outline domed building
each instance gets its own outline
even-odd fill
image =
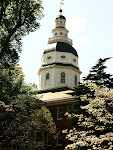
[[[77,86],[80,81],[80,77],[81,71],[79,70],[78,61],[78,54],[76,50],[72,45],[73,45],[72,41],[68,36],[68,32],[69,32],[66,28],[66,19],[62,14],[62,10],[60,9],[59,13],[60,13],[55,19],[55,27],[52,31],[52,37],[48,39],[48,44],[42,55],[41,66],[39,69],[38,73],[39,77],[39,91],[38,91],[40,99],[42,100],[44,105],[49,109],[52,115],[57,127],[60,132],[64,129],[69,128],[68,121],[67,117],[63,115],[71,109],[72,105],[74,102],[74,98],[68,94],[67,93],[71,92],[74,87]],[[54,149],[63,150],[67,143],[66,138],[65,140],[65,135],[60,134],[59,136],[58,134],[58,138],[55,145],[53,145],[48,143],[48,148],[46,149],[51,149],[51,147],[57,147]]]

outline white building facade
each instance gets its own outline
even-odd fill
[[[43,55],[42,56],[41,66],[38,72],[39,78],[39,90],[49,90],[53,89],[66,87],[71,88],[78,85],[78,82],[80,82],[80,77],[81,71],[79,70],[78,61],[78,56],[77,51],[73,48],[72,44],[72,40],[68,38],[68,31],[65,26],[66,22],[66,18],[62,15],[62,10],[60,10],[60,12],[59,16],[56,17],[55,22],[55,27],[52,31],[52,36],[53,37],[49,38],[47,47],[44,51]]]

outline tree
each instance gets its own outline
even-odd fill
[[[70,93],[71,95],[75,97],[75,104],[73,105],[73,109],[70,114],[68,112],[67,115],[71,118],[71,122],[74,129],[70,130],[67,136],[68,140],[72,141],[73,144],[68,145],[65,149],[75,149],[73,148],[82,149],[98,149],[100,150],[104,148],[111,149],[112,149],[113,141],[113,133],[112,135],[113,129],[113,89],[112,91],[113,85],[113,79],[112,75],[105,72],[106,66],[105,67],[104,63],[111,58],[107,58],[103,59],[99,59],[97,64],[96,65],[92,67],[92,69],[87,77],[84,77],[84,83],[80,83],[79,86],[74,88],[72,93]]]
[[[7,63],[8,61],[11,62],[16,63],[19,59],[19,54],[17,53],[21,52],[21,48],[22,42],[21,44],[22,37],[31,32],[35,31],[41,25],[36,21],[41,19],[43,15],[42,14],[42,9],[43,9],[41,0],[1,0],[0,3],[0,29],[1,33],[0,40],[0,59],[3,64],[3,62]]]
[[[41,0],[0,0],[0,29],[1,33],[0,40],[0,99],[0,149],[10,150],[14,150],[21,149],[19,150],[34,149],[44,149],[45,139],[38,141],[34,139],[35,135],[34,131],[39,134],[42,134],[42,127],[44,132],[55,134],[56,133],[55,126],[51,117],[50,116],[50,112],[45,108],[39,109],[41,103],[37,98],[36,100],[35,94],[37,93],[35,84],[27,85],[24,81],[24,76],[21,68],[17,63],[19,59],[19,54],[21,51],[22,41],[21,43],[22,37],[34,31],[41,26],[37,21],[43,17],[42,10],[43,9]]]
[[[39,134],[36,135],[42,135],[42,131],[45,133],[52,133],[54,136],[56,133],[55,127],[56,128],[55,124],[54,124],[49,111],[45,108],[40,109],[42,102],[34,96],[37,94],[37,89],[36,85],[32,84],[28,85],[24,82],[24,76],[22,72],[22,70],[20,66],[16,64],[10,64],[10,68],[5,69],[3,65],[2,67],[3,67],[0,71],[1,78],[0,95],[0,145],[0,149],[11,150],[9,149],[14,150],[18,149],[22,150],[27,149],[35,149],[33,148],[39,149],[43,149],[45,145],[46,141],[46,139],[45,139],[36,140],[34,131]]]
[[[45,148],[47,144],[47,135],[50,135],[51,136],[53,140],[55,140],[57,136],[57,131],[55,123],[53,121],[53,117],[52,119],[51,114],[49,110],[44,106],[42,106],[41,109],[36,109],[35,112],[32,117],[35,123],[34,122],[35,127],[34,125],[35,138],[36,139],[34,140],[39,142],[40,141],[44,143],[45,144]],[[37,131],[37,127],[39,128]]]
[[[69,145],[64,149],[76,149],[74,148],[83,149],[96,149],[100,150],[105,149],[113,149],[113,90],[109,90],[105,88],[100,87],[93,83],[89,83],[89,84],[84,85],[89,88],[93,91],[95,91],[95,97],[93,98],[89,97],[88,99],[87,94],[81,96],[81,101],[86,104],[79,107],[82,109],[81,113],[75,113],[69,114],[67,113],[68,116],[76,118],[77,122],[77,123],[73,129],[69,131],[66,138],[74,143]]]
[[[107,87],[108,88],[113,88],[113,75],[109,74],[111,73],[106,73],[105,69],[108,68],[103,64],[108,60],[112,58],[108,58],[102,59],[100,58],[95,66],[91,67],[93,68],[91,69],[89,74],[85,77],[84,76],[84,81],[92,82],[98,85],[103,85]]]
[[[1,64],[0,77],[0,95],[1,101],[5,102],[5,104],[9,104],[16,99],[17,99],[19,94],[29,95],[33,95],[37,93],[37,86],[34,84],[30,83],[29,85],[24,82],[24,75],[22,71],[22,68],[18,65],[20,64],[7,63],[9,66],[10,67],[6,69],[3,64],[2,66]]]
[[[74,114],[78,114],[78,115],[82,113],[84,114],[86,113],[82,108],[81,110],[81,106],[83,106],[89,103],[87,101],[83,101],[82,102],[81,97],[85,96],[84,95],[88,97],[86,98],[94,98],[95,96],[95,90],[90,89],[87,84],[86,82],[86,84],[82,83],[81,84],[80,82],[78,87],[74,87],[74,88],[71,93],[67,93],[71,95],[75,98],[75,101],[73,105],[72,110],[68,113]],[[76,126],[77,124],[78,119],[74,117],[70,117],[70,125],[78,128],[78,126]]]
[[[45,146],[47,141],[47,133],[51,134],[55,139],[56,131],[56,127],[54,123],[50,113],[48,109],[44,107],[40,108],[37,108],[36,105],[39,107],[41,103],[41,101],[30,96],[22,95],[20,95],[18,99],[16,99],[13,103],[9,105],[5,105],[3,101],[2,103],[0,100],[0,149],[10,150],[18,150],[18,149],[22,150],[27,149],[27,150],[37,149],[44,149]]]
[[[14,101],[17,97],[19,93],[20,95],[22,88],[22,87],[24,80],[24,75],[21,68],[17,63],[17,65],[10,63],[8,63],[10,67],[6,69],[3,65],[1,65],[0,76],[0,98],[1,98],[0,100],[4,102],[6,103],[4,104],[8,104],[12,102],[10,101]]]

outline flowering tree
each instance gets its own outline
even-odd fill
[[[113,148],[113,90],[108,90],[107,88],[98,86],[96,84],[92,83],[86,83],[85,86],[93,92],[93,96],[90,94],[83,94],[79,96],[79,101],[81,101],[80,105],[78,107],[83,111],[76,113],[70,113],[72,114],[67,113],[65,114],[69,116],[67,117],[73,118],[76,120],[76,124],[73,128],[73,129],[68,132],[67,137],[68,140],[72,141],[72,144],[67,145],[66,150],[72,150],[76,148],[81,149],[95,149],[99,150],[106,149],[112,150]]]

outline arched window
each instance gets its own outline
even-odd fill
[[[77,86],[77,76],[75,74],[75,86]]]
[[[46,80],[50,79],[50,74],[48,72],[46,75]]]
[[[61,74],[61,83],[65,83],[65,73],[63,71]]]

